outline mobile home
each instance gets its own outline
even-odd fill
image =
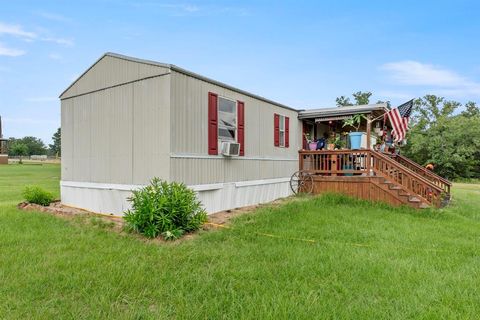
[[[127,200],[131,190],[147,184],[152,177],[158,177],[165,180],[182,182],[198,192],[198,196],[208,212],[213,212],[265,202],[290,195],[289,181],[291,174],[298,169],[298,151],[301,147],[301,131],[298,111],[293,108],[199,75],[176,66],[107,53],[96,62],[61,94],[62,150],[61,201],[65,204],[97,212],[120,214],[130,206]]]
[[[168,181],[183,182],[195,191],[209,213],[271,201],[292,194],[292,190],[319,193],[333,191],[360,198],[419,208],[444,205],[449,198],[451,183],[401,155],[374,149],[374,144],[393,128],[383,118],[390,109],[384,104],[331,108],[301,111],[183,69],[173,65],[138,59],[107,52],[61,94],[62,150],[61,203],[97,212],[121,215],[129,207],[128,198],[132,190],[144,186],[155,176]],[[356,148],[346,143],[345,120],[360,113],[366,120],[354,129],[362,131],[362,140]],[[329,141],[329,145],[320,145],[322,138]]]

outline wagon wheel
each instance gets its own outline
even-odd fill
[[[292,190],[294,194],[304,193],[308,194],[312,193],[313,189],[313,179],[312,175],[305,171],[296,171],[291,177],[290,182],[291,191]]]

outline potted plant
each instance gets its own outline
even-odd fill
[[[337,135],[339,136],[336,136],[334,143],[335,147],[335,149],[342,149],[346,147],[346,141],[343,139],[342,139],[341,135]]]
[[[311,150],[316,150],[317,148],[317,142],[313,141],[310,137],[310,133],[304,133],[304,136],[306,140],[308,145],[308,149]]]
[[[360,132],[358,131],[362,120],[366,120],[367,118],[362,114],[356,114],[344,120],[343,127],[348,126],[352,127],[356,130],[354,131],[349,133],[350,147],[352,149],[360,149],[361,145],[361,139],[364,132]]]
[[[331,135],[327,140],[327,150],[334,150],[335,148],[335,144],[336,140],[335,135]]]
[[[383,140],[382,142],[382,138],[378,137],[377,136],[375,147],[374,145],[374,150],[379,151],[381,147]]]

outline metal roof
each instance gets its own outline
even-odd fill
[[[360,105],[340,107],[327,108],[313,109],[300,111],[298,117],[299,119],[318,118],[337,117],[350,116],[356,114],[367,114],[371,113],[379,115],[389,110],[386,103],[379,103],[381,104]]]
[[[68,87],[63,91],[59,98],[78,81],[82,77],[91,69],[102,59],[107,56],[134,62],[167,68],[174,71],[193,77],[197,79],[205,81],[219,86],[251,97],[284,108],[297,112],[302,111],[285,105],[263,97],[257,95],[237,88],[229,85],[198,74],[179,67],[175,65],[162,63],[150,60],[141,59],[110,52],[108,52],[103,55]]]

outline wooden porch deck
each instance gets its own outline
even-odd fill
[[[382,201],[394,205],[408,205],[416,208],[435,207],[440,207],[446,204],[450,197],[451,182],[429,171],[407,158],[399,155],[392,156],[371,150],[339,150],[299,151],[299,169],[313,177],[313,193],[337,192],[364,199],[375,201]]]

